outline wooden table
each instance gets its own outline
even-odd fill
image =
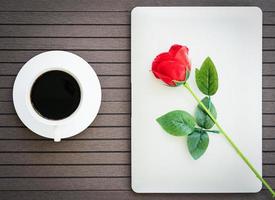
[[[136,194],[131,189],[130,178],[130,107],[131,103],[130,94],[130,10],[136,6],[258,6],[262,8],[264,17],[263,40],[263,175],[275,189],[275,63],[275,0],[269,0],[181,0],[172,1],[166,0],[140,0],[130,1],[118,0],[114,1],[100,0],[64,0],[50,1],[42,0],[38,1],[34,0],[19,1],[15,0],[0,0],[0,165],[0,199],[14,199],[23,200],[38,199],[42,200],[55,199],[74,200],[101,199],[150,199],[161,200],[190,199],[194,200],[203,199],[270,199],[269,193],[264,189],[259,193],[254,194]],[[16,75],[24,63],[33,56],[41,52],[53,49],[59,49],[73,52],[81,56],[91,64],[99,76],[103,90],[103,98],[100,112],[94,123],[83,133],[77,136],[58,143],[37,136],[24,127],[16,115],[12,102],[12,86]]]

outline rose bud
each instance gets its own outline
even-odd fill
[[[189,59],[188,57],[188,53],[189,49],[185,46],[184,46],[176,44],[172,46],[171,47],[169,51],[170,52],[165,52],[158,55],[154,60],[152,64],[152,71],[155,77],[162,80],[164,82],[170,86],[177,86],[184,83],[188,79],[190,72],[191,68],[191,64]]]

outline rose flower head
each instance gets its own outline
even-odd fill
[[[174,44],[176,45],[172,45],[168,52],[165,52],[158,55],[154,60],[152,64],[152,71],[155,77],[161,80],[170,86],[177,86],[182,84],[187,81],[188,78],[191,70],[191,64],[189,59],[188,54],[189,49],[185,46]]]

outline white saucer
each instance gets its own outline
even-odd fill
[[[52,138],[56,141],[60,141],[61,139],[71,137],[85,130],[93,121],[98,113],[101,102],[101,90],[100,83],[96,74],[92,67],[82,58],[72,53],[63,51],[48,51],[35,56],[26,63],[19,72],[16,78],[13,89],[13,100],[16,112],[23,123],[32,131],[41,136],[48,138]],[[42,117],[35,111],[31,103],[30,96],[31,89],[34,82],[40,75],[48,71],[52,71],[53,70],[59,70],[67,72],[75,78],[80,86],[81,94],[81,99],[80,104],[75,112],[67,118],[60,120],[50,120]]]

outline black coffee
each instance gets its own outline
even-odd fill
[[[75,79],[71,75],[67,73],[62,71],[55,70],[53,71],[49,71],[43,74],[37,78],[32,87],[31,92],[31,101],[34,108],[41,116],[48,119],[57,120],[63,119],[69,116],[76,110],[79,105],[81,97],[80,87]]]

